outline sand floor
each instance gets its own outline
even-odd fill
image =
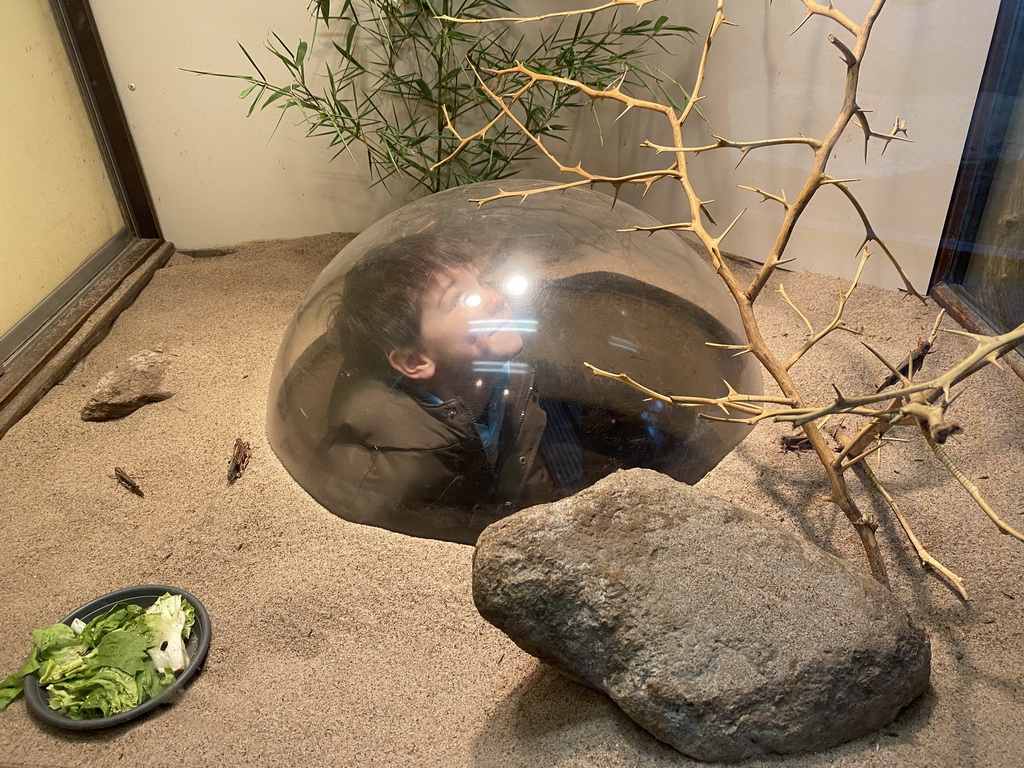
[[[159,583],[181,586],[201,598],[213,620],[213,643],[204,669],[177,704],[119,729],[82,734],[55,730],[32,718],[20,700],[0,715],[0,766],[677,766],[694,763],[634,725],[606,697],[567,680],[527,655],[479,617],[470,597],[471,548],[353,525],[326,512],[289,477],[266,442],[264,424],[267,381],[282,334],[307,287],[348,238],[335,234],[297,240],[245,243],[226,256],[202,259],[176,254],[94,351],[1,440],[0,671],[11,672],[23,662],[34,627],[45,626],[97,595],[132,584]],[[745,765],[840,766],[1020,766],[1024,759],[1024,544],[1000,533],[909,431],[884,450],[877,470],[934,556],[964,577],[969,603],[921,567],[895,521],[870,494],[860,502],[880,515],[879,536],[896,594],[930,634],[933,652],[932,688],[889,728],[824,753],[750,762]],[[705,489],[764,513],[835,552],[864,563],[856,538],[843,516],[823,499],[823,475],[810,454],[782,453],[777,442],[787,428],[769,423],[760,427],[701,484]],[[1024,383],[991,367],[974,378],[953,409],[966,431],[949,442],[951,452],[1009,524],[1024,528],[1020,474],[1024,469]],[[167,383],[175,396],[113,423],[83,423],[78,413],[103,373],[139,350],[161,347],[173,356]],[[852,300],[847,322],[892,359],[901,358],[930,328],[937,309],[881,289],[863,288]],[[885,375],[850,333],[825,342],[794,369],[797,379],[824,400],[833,382],[847,392],[870,388]],[[835,279],[791,273],[782,279],[790,296],[817,325],[834,312]],[[802,324],[771,289],[758,304],[768,341],[789,351],[803,340]],[[250,441],[255,451],[245,477],[228,487],[225,472],[236,436]],[[947,364],[972,348],[969,340],[945,334],[929,365]],[[128,494],[113,478],[113,467],[124,467],[145,489],[145,499]]]

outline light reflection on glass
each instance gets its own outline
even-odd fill
[[[479,320],[470,320],[468,324],[471,331],[475,333],[494,333],[500,331],[516,332],[521,334],[528,333],[535,333],[538,327],[537,320],[532,318],[490,318]]]
[[[615,336],[609,336],[608,341],[610,346],[619,348],[635,354],[635,353],[639,352],[639,346],[631,341]]]
[[[527,293],[530,288],[530,282],[523,274],[514,274],[505,279],[504,286],[506,292],[512,296],[521,296]]]
[[[526,363],[518,362],[496,361],[475,361],[472,365],[472,370],[477,373],[498,373],[505,369],[508,365],[510,375],[523,375],[530,372],[530,368]]]

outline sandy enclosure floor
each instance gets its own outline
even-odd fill
[[[177,704],[117,730],[79,734],[54,730],[32,718],[20,700],[0,715],[0,766],[680,766],[693,762],[641,731],[604,696],[567,680],[525,654],[478,616],[470,596],[471,548],[356,526],[329,514],[292,481],[267,445],[264,428],[266,386],[279,341],[303,293],[348,237],[326,235],[298,240],[246,243],[227,256],[197,260],[177,253],[97,349],[1,440],[0,670],[11,672],[24,661],[33,628],[47,625],[95,596],[129,585],[159,583],[181,586],[201,598],[213,619],[213,643],[204,669]],[[1024,544],[1002,535],[915,440],[886,447],[878,470],[931,553],[965,578],[970,603],[921,568],[895,522],[876,501],[862,501],[882,518],[879,534],[897,595],[930,634],[933,652],[932,689],[886,730],[821,754],[766,760],[745,765],[842,766],[1020,766],[1024,752]],[[841,514],[823,500],[823,477],[811,455],[781,453],[777,440],[788,428],[771,424],[758,428],[701,486],[781,521],[829,550],[864,563],[855,536]],[[1024,466],[1024,385],[1011,374],[990,369],[975,377],[953,410],[967,430],[949,444],[953,454],[1009,523],[1024,529],[1020,476]],[[167,381],[175,396],[113,423],[84,423],[78,413],[102,375],[130,355],[157,346],[174,355]],[[852,300],[847,322],[890,359],[902,358],[930,328],[937,309],[887,291],[863,287]],[[824,342],[793,371],[825,400],[833,382],[845,391],[865,391],[884,377],[879,366],[849,333]],[[834,311],[835,279],[789,273],[785,289],[815,324],[826,323]],[[759,302],[766,336],[787,353],[803,340],[802,324],[771,288]],[[249,440],[255,453],[244,478],[229,488],[225,472],[236,436]],[[930,366],[949,362],[973,347],[967,339],[944,334]],[[124,467],[146,490],[144,500],[129,494],[113,480],[113,467]]]

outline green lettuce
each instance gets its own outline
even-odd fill
[[[137,685],[134,677],[117,668],[111,667],[98,667],[89,674],[75,676],[55,682],[48,686],[50,709],[61,711],[71,719],[87,719],[97,717],[105,717],[132,709],[140,703]]]
[[[39,669],[40,665],[36,649],[34,647],[27,662],[15,673],[7,676],[0,682],[0,711],[4,710],[23,690],[23,679],[26,675],[34,673]]]
[[[133,604],[118,604],[86,623],[76,620],[69,626],[61,623],[33,631],[33,648],[26,663],[16,672],[0,681],[0,712],[23,691],[23,677],[35,673],[49,694],[49,706],[73,719],[105,717],[132,709],[167,688],[189,661],[185,645],[195,621],[195,608],[179,595],[165,594],[147,609]]]
[[[147,652],[154,663],[158,672],[179,671],[185,668],[189,661],[184,641],[185,635],[186,614],[182,608],[183,599],[178,595],[174,595],[165,600],[158,601],[146,611],[143,617],[144,622],[152,634],[154,641]]]
[[[90,650],[74,632],[70,626],[56,624],[44,629],[33,630],[33,640],[41,661],[39,672],[40,683],[44,685],[84,669],[87,665],[83,657]]]

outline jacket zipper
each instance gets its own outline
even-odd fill
[[[531,380],[523,402],[520,414],[514,431],[512,440],[513,444],[517,439],[522,428],[529,405],[529,403],[535,388],[535,374],[531,374]]]

